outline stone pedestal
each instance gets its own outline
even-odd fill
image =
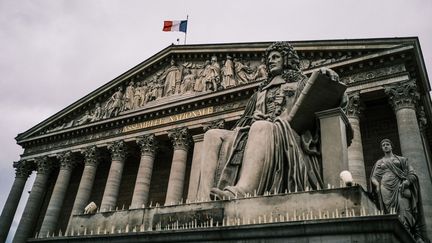
[[[107,147],[111,152],[112,161],[111,164],[101,204],[101,211],[103,212],[115,209],[121,181],[125,159],[126,153],[126,146],[124,141],[118,141]]]
[[[17,208],[27,179],[32,171],[32,167],[29,162],[24,161],[14,162],[14,166],[16,170],[16,176],[8,197],[2,211],[0,218],[0,242],[5,242],[15,214]]]
[[[166,196],[165,205],[178,204],[182,199],[186,168],[188,150],[189,148],[189,137],[187,128],[181,128],[169,131],[168,135],[171,139],[173,143],[174,150],[167,192]]]
[[[359,116],[361,111],[359,91],[354,93],[349,95],[348,104],[346,111],[346,114],[351,125],[353,132],[353,138],[351,144],[348,148],[348,169],[352,174],[354,182],[360,185],[365,189],[367,189],[367,183],[363,152],[362,139],[361,137],[360,122]]]
[[[139,208],[146,205],[148,203],[149,193],[150,186],[155,156],[156,144],[155,136],[152,134],[138,138],[137,142],[141,149],[141,158],[134,190],[132,199],[131,208]]]
[[[190,175],[188,192],[187,199],[189,201],[193,201],[197,199],[198,189],[200,174],[200,170],[202,155],[201,157],[202,151],[202,149],[204,134],[200,134],[192,137],[194,142],[194,148],[192,160],[191,170]]]
[[[339,175],[341,171],[348,170],[348,155],[346,131],[349,122],[342,110],[339,108],[332,109],[318,112],[316,114],[320,121],[321,141],[322,164],[323,174],[323,180],[325,188],[329,184],[336,187],[340,186],[340,180]]]
[[[36,159],[37,169],[37,175],[32,188],[27,202],[22,215],[21,219],[14,236],[13,243],[22,243],[26,242],[28,238],[32,237],[32,234],[35,227],[38,216],[39,215],[44,196],[46,191],[49,175],[52,169],[52,164],[50,160],[46,157]]]
[[[432,187],[431,176],[429,172],[428,163],[422,141],[415,106],[419,98],[419,93],[418,93],[414,82],[406,82],[408,83],[398,84],[386,87],[385,92],[389,97],[390,103],[393,107],[395,111],[397,122],[400,143],[402,155],[407,158],[409,163],[414,169],[419,179],[423,211],[426,228],[429,239],[432,239]]]
[[[39,232],[39,237],[46,237],[48,233],[52,235],[52,234],[56,229],[60,212],[61,211],[69,183],[73,169],[75,165],[76,161],[71,152],[67,152],[59,155],[58,157],[60,161],[60,170],[52,193],[46,212],[41,228]]]

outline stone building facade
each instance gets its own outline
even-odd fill
[[[173,45],[168,47],[49,118],[17,136],[16,140],[24,149],[21,160],[12,164],[16,169],[16,177],[1,216],[0,225],[0,241],[6,237],[28,176],[35,171],[36,177],[13,242],[56,240],[82,240],[87,237],[94,241],[110,239],[109,234],[126,235],[122,242],[141,241],[136,226],[123,225],[123,231],[112,227],[88,230],[78,227],[82,219],[72,215],[84,215],[84,208],[93,201],[98,208],[94,218],[103,213],[120,214],[134,210],[170,207],[199,201],[197,190],[204,132],[212,128],[232,128],[243,112],[248,99],[258,88],[260,82],[267,78],[263,51],[272,43],[235,43],[231,44]],[[432,104],[430,98],[430,86],[419,43],[417,38],[373,39],[313,41],[296,41],[291,43],[299,54],[302,72],[307,76],[325,66],[336,71],[347,86],[348,103],[344,109],[346,117],[352,127],[353,139],[346,151],[346,164],[341,167],[350,171],[355,182],[365,190],[370,189],[369,181],[373,165],[383,155],[378,143],[384,138],[390,138],[394,144],[394,151],[410,160],[421,182],[422,210],[428,235],[432,237],[432,199],[431,158],[432,129],[428,124],[432,116]],[[387,217],[356,218],[354,213],[346,225],[379,224],[391,219]],[[328,175],[324,175],[324,184],[338,187],[339,171],[333,171]],[[294,229],[295,226],[261,226],[256,229],[271,234],[286,227]],[[392,236],[403,242],[406,236],[399,232]],[[162,236],[152,235],[162,241],[177,239]],[[149,231],[160,229],[158,225],[144,226]],[[321,236],[331,225],[321,225]],[[233,237],[241,231],[240,227],[231,230]],[[189,232],[179,233],[177,237],[188,237]],[[289,234],[283,237],[295,239]],[[150,236],[143,234],[141,240]]]

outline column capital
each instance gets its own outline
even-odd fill
[[[344,110],[348,118],[349,117],[353,117],[357,118],[359,117],[361,112],[363,109],[363,107],[360,100],[360,92],[356,91],[358,92],[353,92],[348,94],[348,99],[346,108]]]
[[[109,145],[108,146],[109,151],[110,149],[112,159],[115,160],[124,160],[126,156],[126,145],[124,141],[122,140],[118,140],[120,141],[116,141]]]
[[[77,162],[77,159],[75,155],[70,151],[65,151],[67,152],[60,153],[55,156],[59,159],[60,163],[60,170],[73,170]]]
[[[223,119],[219,119],[217,120],[216,120],[204,123],[203,126],[203,131],[205,132],[211,129],[224,129],[225,127],[225,120]]]
[[[35,161],[37,168],[37,173],[40,174],[49,174],[52,170],[54,168],[54,164],[52,162],[48,157],[49,156],[42,156],[37,158],[36,157]]]
[[[176,128],[169,131],[168,132],[168,136],[172,141],[175,150],[176,149],[185,150],[187,151],[190,145],[190,138],[188,130],[186,127],[181,127],[183,128]]]
[[[143,155],[144,154],[154,156],[155,152],[157,148],[157,141],[154,134],[149,134],[143,136],[137,137],[136,142],[139,146],[141,150],[141,154]]]
[[[86,148],[81,152],[84,156],[84,162],[86,166],[90,166],[97,167],[99,163],[100,159],[100,150],[94,145],[95,146],[90,146]]]
[[[15,169],[16,178],[17,177],[24,178],[28,178],[34,169],[34,165],[28,161],[23,160],[19,160],[21,161],[13,162],[13,166]]]
[[[411,80],[411,81],[401,83],[397,83],[390,85],[384,87],[390,103],[395,111],[404,108],[410,108],[414,109],[416,104],[420,97],[419,93],[416,86],[415,81]]]

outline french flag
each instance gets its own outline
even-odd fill
[[[170,31],[178,31],[186,33],[187,31],[187,20],[176,20],[174,21],[164,21],[163,31],[169,32]]]

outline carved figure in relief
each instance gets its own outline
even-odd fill
[[[217,57],[212,55],[210,63],[205,67],[205,75],[202,80],[204,88],[204,91],[215,91],[218,89],[218,85],[220,82],[220,66],[218,62],[217,61]]]
[[[84,116],[82,116],[78,121],[77,119],[76,125],[81,125],[92,121],[94,117],[94,116],[90,114],[90,111],[86,110]]]
[[[184,68],[184,76],[181,88],[181,93],[190,93],[194,91],[195,79],[195,75],[191,70],[186,68],[185,70]]]
[[[147,82],[143,81],[142,80],[142,84],[140,92],[140,102],[139,107],[141,107],[145,105],[147,101],[147,94],[149,90],[149,85],[148,87]]]
[[[234,64],[231,56],[227,56],[224,64],[222,70],[222,86],[225,88],[229,88],[235,86],[236,86],[236,81],[234,78]]]
[[[129,110],[133,109],[134,101],[135,89],[135,85],[133,81],[131,81],[127,87],[125,91],[124,98],[124,103],[123,110]]]
[[[269,71],[268,78],[262,82],[257,92],[250,98],[243,115],[231,131],[222,129],[212,129],[206,132],[204,136],[199,186],[198,187],[198,198],[210,199],[210,195],[220,198],[241,197],[255,192],[260,196],[266,191],[278,192],[304,190],[308,187],[312,189],[322,186],[319,152],[316,133],[313,128],[300,134],[292,129],[287,117],[307,81],[307,77],[302,74],[299,68],[299,58],[296,52],[288,42],[275,42],[266,51],[266,66]],[[322,72],[336,82],[339,77],[332,71],[328,69]],[[248,80],[244,77],[243,82]],[[243,67],[236,70],[243,70]]]
[[[249,82],[250,78],[249,76],[252,72],[252,71],[248,66],[244,65],[241,61],[236,58],[234,60],[235,71],[236,77],[238,84],[245,84]]]
[[[257,69],[254,74],[252,78],[251,79],[255,81],[262,81],[267,79],[267,70],[265,62],[265,58],[263,58],[261,59],[261,63],[257,68]]]
[[[156,100],[157,96],[157,83],[154,82],[150,82],[149,84],[148,91],[146,95],[146,102],[150,102],[151,101]]]
[[[140,107],[141,107],[142,99],[143,88],[142,83],[144,82],[137,82],[136,85],[134,93],[133,104],[133,108],[131,109],[136,109]]]
[[[388,139],[383,139],[380,143],[384,156],[376,162],[372,170],[371,177],[371,187],[377,201],[377,206],[386,213],[390,213],[394,212],[398,214],[401,221],[407,229],[407,230],[411,232],[418,242],[423,242],[424,237],[423,236],[420,210],[421,206],[419,182],[418,178],[414,170],[410,165],[407,158],[393,154],[393,143]]]
[[[200,92],[204,90],[205,86],[205,81],[206,77],[210,75],[210,70],[211,62],[207,60],[204,65],[204,66],[203,70],[199,72],[198,78],[196,80],[195,84],[194,89],[196,92]]]
[[[112,95],[105,105],[106,106],[104,108],[107,119],[109,117],[117,116],[122,110],[123,104],[123,89],[122,87],[118,87],[117,91]]]
[[[178,85],[181,80],[181,73],[180,69],[176,66],[175,60],[171,60],[170,64],[171,66],[164,71],[160,77],[160,78],[164,84],[163,96],[169,96],[175,94],[176,90],[176,85]]]
[[[91,121],[91,122],[99,120],[103,118],[104,116],[103,110],[99,102],[98,101],[95,105],[95,108],[93,113],[93,117]]]

